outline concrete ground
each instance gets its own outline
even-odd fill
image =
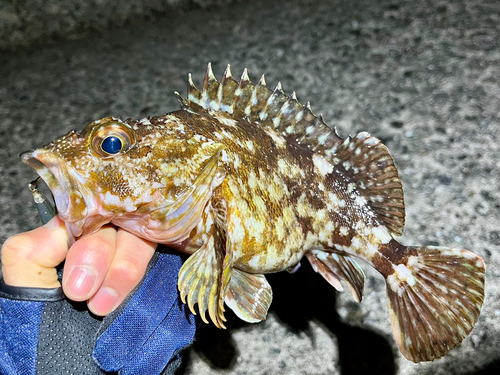
[[[487,266],[486,300],[476,329],[459,347],[435,362],[415,365],[401,357],[392,335],[386,305],[384,280],[366,265],[367,278],[364,301],[357,305],[347,293],[336,293],[321,277],[313,273],[306,263],[295,275],[284,273],[268,276],[275,296],[267,322],[247,325],[229,313],[228,331],[202,325],[196,345],[189,352],[181,374],[472,374],[498,373],[500,369],[500,114],[500,4],[495,0],[445,0],[441,1],[381,0],[256,0],[216,9],[196,10],[101,34],[94,34],[83,40],[29,48],[14,54],[3,53],[0,58],[0,241],[39,224],[27,185],[36,175],[18,159],[19,152],[45,144],[71,129],[81,129],[92,120],[110,115],[138,118],[162,114],[179,108],[172,91],[185,92],[186,73],[191,72],[200,87],[206,63],[211,61],[218,78],[228,62],[236,76],[246,67],[255,83],[263,72],[270,87],[281,81],[286,92],[296,91],[300,102],[310,101],[314,112],[321,115],[344,136],[365,130],[383,140],[391,151],[403,181],[407,207],[406,227],[402,242],[408,244],[453,246],[471,249],[484,258]]]

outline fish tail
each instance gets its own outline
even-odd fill
[[[478,319],[484,299],[485,267],[482,258],[467,250],[436,247],[406,247],[393,240],[388,244],[392,251],[385,253],[392,264],[392,272],[383,272],[386,278],[389,310],[394,335],[402,353],[408,359],[414,362],[431,361],[440,357],[459,344],[472,330]]]

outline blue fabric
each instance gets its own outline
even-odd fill
[[[36,374],[36,368],[37,350],[39,331],[44,302],[37,302],[14,300],[0,298],[0,373],[3,375],[32,375]]]
[[[196,326],[194,316],[186,310],[186,305],[182,304],[178,296],[177,285],[177,278],[182,262],[178,254],[164,253],[160,257],[141,287],[121,313],[101,336],[97,339],[93,354],[94,359],[104,371],[118,371],[122,374],[159,374],[166,366],[175,352],[193,341]]]

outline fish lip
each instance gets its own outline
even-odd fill
[[[85,178],[78,175],[76,171],[72,171],[64,161],[58,154],[47,147],[21,153],[20,157],[23,162],[35,170],[45,182],[53,194],[59,217],[65,222],[70,246],[81,236],[93,233],[97,230],[104,224],[110,222],[112,218],[104,216],[96,207],[99,204],[93,198],[90,191],[84,188]]]
[[[51,152],[43,149],[38,149],[34,150],[26,151],[20,154],[21,161],[34,169],[47,185],[53,194],[58,213],[61,219],[68,222],[75,221],[75,219],[70,217],[70,194],[74,189],[71,185],[68,173],[63,163],[58,163],[58,157]]]

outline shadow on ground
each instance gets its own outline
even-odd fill
[[[491,375],[495,374],[496,375],[500,374],[500,359],[498,359],[492,362],[491,362],[484,367],[475,371],[470,372],[465,375]]]
[[[368,374],[375,375],[379,374],[388,375],[395,374],[396,370],[392,348],[385,338],[375,332],[359,327],[349,326],[341,321],[336,311],[336,291],[319,275],[312,270],[308,263],[304,261],[303,265],[297,273],[292,275],[285,272],[276,274],[266,275],[273,288],[274,299],[270,309],[282,323],[288,326],[291,331],[297,333],[310,331],[309,322],[315,321],[322,325],[331,335],[336,337],[338,344],[339,356],[339,364],[343,375],[361,375]],[[213,324],[206,325],[202,324],[198,331],[194,349],[212,368],[229,370],[234,367],[237,354],[237,349],[231,335],[231,331],[246,324],[232,314],[227,312],[228,330],[220,330],[215,328]],[[179,369],[179,374],[186,374],[186,367]]]

